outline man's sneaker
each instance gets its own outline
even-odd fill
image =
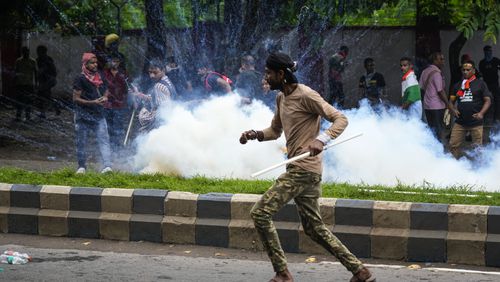
[[[101,173],[105,173],[112,172],[113,171],[111,167],[104,167],[106,168],[102,169]]]
[[[83,167],[81,167],[77,169],[76,174],[84,174],[86,171],[87,170]]]
[[[351,279],[350,282],[375,282],[376,280],[375,276],[365,267],[364,267],[356,273]]]

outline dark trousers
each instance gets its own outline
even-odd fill
[[[336,102],[340,109],[344,107],[345,96],[343,90],[343,82],[331,79],[330,78],[329,85],[329,91],[324,97],[325,101],[331,105],[334,105]]]
[[[116,152],[123,147],[124,139],[126,131],[126,126],[128,123],[127,119],[129,118],[129,112],[127,108],[119,109],[109,109],[105,108],[105,116],[108,128],[109,138],[110,136],[110,143],[112,151]]]
[[[488,88],[493,97],[491,101],[491,105],[485,116],[485,122],[487,125],[489,120],[493,121],[500,122],[500,89],[499,85],[495,84],[487,84]]]
[[[31,109],[33,105],[34,94],[34,90],[33,86],[17,85],[16,88],[16,119],[20,119],[24,110],[26,119],[30,119],[31,115]]]
[[[46,115],[45,114],[46,111],[51,104],[56,112],[57,115],[61,114],[60,113],[60,106],[58,102],[54,99],[52,97],[51,88],[43,90],[38,90],[37,96],[38,100],[38,106],[42,115]]]
[[[444,118],[445,109],[431,110],[426,109],[425,111],[425,115],[427,120],[427,123],[434,135],[438,140],[439,141],[444,144],[445,128],[443,120]]]

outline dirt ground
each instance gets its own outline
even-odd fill
[[[16,121],[15,118],[16,109],[11,105],[7,103],[0,103],[0,167],[11,166],[37,171],[48,171],[68,167],[77,169],[76,159],[75,136],[72,109],[68,107],[63,108],[60,115],[56,115],[55,110],[49,110],[46,114],[46,119],[39,118],[37,108],[33,109],[31,121],[25,121],[23,116],[23,121]],[[100,169],[99,160],[99,156],[93,135],[90,135],[88,148],[89,152],[88,165],[90,169]],[[122,161],[115,159],[114,162],[117,166],[117,170],[130,170],[129,165],[125,166]]]

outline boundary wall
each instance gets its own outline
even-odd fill
[[[0,232],[55,236],[61,236],[133,241],[148,241],[162,243],[189,244],[261,250],[261,244],[249,214],[252,206],[262,196],[250,194],[233,194],[213,193],[205,194],[149,189],[131,189],[75,187],[63,186],[11,184],[0,183]],[[321,215],[328,227],[353,253],[362,258],[375,258],[421,262],[439,262],[500,267],[500,206],[488,206],[459,205],[320,198]],[[327,254],[324,250],[305,235],[294,203],[290,202],[273,217],[285,252]]]

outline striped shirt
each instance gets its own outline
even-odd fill
[[[143,132],[148,131],[155,128],[156,117],[158,108],[164,104],[170,101],[172,96],[175,95],[175,89],[170,81],[166,75],[160,81],[155,84],[148,95],[151,97],[151,101],[146,103],[150,103],[141,109],[138,116],[141,127],[139,130]]]

